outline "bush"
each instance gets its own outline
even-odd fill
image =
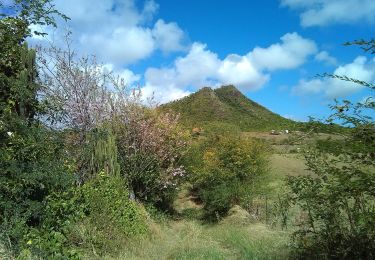
[[[88,216],[98,224],[97,227],[100,227],[102,224],[107,225],[109,224],[104,222],[109,221],[125,234],[130,236],[144,233],[147,231],[147,227],[145,223],[146,216],[144,210],[135,202],[129,200],[129,193],[126,185],[122,178],[114,176],[110,176],[103,173],[99,173],[98,177],[89,182],[83,186],[83,195],[87,204]]]
[[[118,248],[117,242],[122,242],[128,238],[146,233],[148,229],[146,221],[146,212],[138,203],[129,200],[129,194],[125,181],[119,176],[111,176],[101,172],[93,179],[83,185],[81,192],[84,201],[85,211],[87,216],[83,223],[85,230],[82,234],[72,234],[72,239],[86,247],[91,249],[91,246],[95,247],[99,254],[110,253],[115,253]]]
[[[212,220],[216,217],[221,217],[225,215],[232,206],[246,204],[252,195],[255,195],[262,185],[261,179],[266,176],[267,168],[266,153],[264,145],[258,141],[241,139],[237,137],[225,136],[227,137],[217,137],[208,141],[203,145],[201,161],[197,163],[191,168],[194,173],[191,179],[193,183],[193,187],[197,192],[204,205],[204,209],[208,218]]]
[[[373,168],[366,166],[360,161],[356,161],[348,154],[337,157],[330,157],[317,151],[311,151],[305,155],[310,170],[314,172],[315,176],[306,176],[290,177],[287,182],[291,190],[290,200],[292,205],[298,205],[302,210],[302,219],[298,229],[294,234],[293,238],[295,251],[298,257],[302,258],[319,256],[325,258],[350,259],[372,259],[375,254],[375,191],[374,187],[375,177]]]
[[[41,126],[34,124],[30,125],[14,116],[13,120],[9,120],[7,126],[0,128],[0,136],[2,144],[0,151],[0,169],[1,173],[0,180],[0,216],[1,236],[2,240],[7,241],[6,245],[11,245],[11,249],[16,255],[24,249],[28,249],[31,247],[26,245],[26,239],[30,233],[39,230],[53,229],[55,231],[60,232],[63,227],[58,223],[53,224],[49,223],[48,217],[51,197],[68,191],[73,187],[74,181],[74,176],[69,169],[69,162],[63,159],[64,147],[61,136],[48,130]]]
[[[21,258],[28,256],[44,258],[63,259],[67,258],[72,259],[79,259],[80,257],[75,245],[69,239],[75,222],[81,220],[84,216],[84,210],[82,201],[77,189],[73,188],[68,191],[60,193],[54,193],[48,196],[45,201],[46,209],[43,215],[43,224],[37,228],[30,228],[27,232],[22,241],[23,245],[22,244]]]
[[[148,109],[137,106],[131,109],[128,116],[127,123],[118,124],[117,133],[119,160],[121,167],[121,173],[128,183],[132,196],[137,199],[143,202],[152,204],[160,209],[165,210],[170,209],[178,187],[186,171],[181,167],[180,160],[185,150],[187,133],[181,130],[178,124],[178,116],[170,114],[159,114]]]
[[[297,230],[293,235],[293,239],[296,256],[300,258],[347,259],[374,259],[375,255],[375,162],[374,158],[375,144],[375,126],[373,118],[375,103],[371,97],[365,102],[361,102],[354,104],[347,100],[339,101],[329,107],[335,112],[327,119],[329,123],[338,122],[351,127],[340,131],[344,135],[343,139],[332,141],[321,141],[317,143],[317,149],[311,147],[305,153],[308,168],[313,172],[314,176],[306,176],[290,177],[287,184],[291,190],[290,197],[291,205],[298,205],[302,210],[303,218]],[[327,77],[355,83],[374,91],[375,85],[343,75],[332,75],[326,74]],[[362,40],[347,44],[358,44],[365,50],[374,53],[375,47],[375,40],[366,41]]]
[[[351,142],[344,142],[341,140],[333,140],[327,139],[325,140],[317,140],[316,143],[316,148],[321,151],[327,153],[332,154],[336,156],[340,155],[342,150],[349,150],[352,152],[358,153],[367,152],[371,152],[372,147],[371,147],[367,144],[366,143],[355,140],[351,140]]]

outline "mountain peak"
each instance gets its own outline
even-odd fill
[[[218,89],[230,91],[232,91],[241,92],[233,85],[224,85],[219,88]]]
[[[196,92],[191,95],[215,95],[214,90],[210,87],[204,87],[202,88]]]
[[[225,125],[230,128],[237,129],[244,131],[261,130],[282,129],[289,126],[294,122],[272,112],[264,107],[249,99],[244,95],[233,85],[228,85],[215,89],[206,86],[195,93],[176,101],[162,105],[160,109],[165,111],[168,110],[174,112],[179,113],[183,124],[188,127],[194,127],[211,128],[212,125]]]
[[[211,92],[214,90],[210,87],[202,87],[201,89],[196,92],[196,93],[203,92]]]

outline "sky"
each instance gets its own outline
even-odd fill
[[[43,28],[49,35],[49,40],[61,45],[63,32],[68,29],[72,32],[73,47],[81,55],[93,54],[110,70],[122,76],[129,86],[140,86],[145,97],[151,96],[154,92],[155,99],[162,103],[181,98],[206,86],[217,88],[222,85],[233,84],[248,97],[282,116],[297,120],[305,120],[310,116],[322,118],[330,113],[328,106],[335,99],[347,99],[355,102],[363,100],[371,95],[369,90],[354,84],[326,78],[317,77],[318,74],[331,73],[348,76],[369,82],[375,82],[375,57],[354,46],[343,46],[344,42],[360,39],[370,39],[374,37],[375,13],[375,0],[189,0],[55,0],[56,8],[72,19],[67,22],[59,20],[57,29]],[[36,35],[29,41],[34,44],[46,41]]]

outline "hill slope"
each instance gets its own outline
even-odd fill
[[[270,111],[264,107],[249,99],[233,86],[229,85],[214,90],[207,87],[203,88],[197,92],[179,100],[162,105],[160,109],[165,112],[171,111],[180,114],[182,123],[187,127],[201,127],[205,129],[220,128],[220,127],[237,129],[241,131],[264,130],[293,128],[296,122],[282,117]]]

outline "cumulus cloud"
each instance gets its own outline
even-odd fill
[[[177,24],[173,22],[169,23],[165,23],[162,19],[159,19],[155,24],[152,33],[159,48],[164,52],[168,52],[181,51],[186,49],[187,48],[183,45],[183,41],[185,37],[185,33],[181,30]]]
[[[115,29],[107,35],[100,32],[88,35],[82,35],[80,38],[80,46],[86,46],[85,52],[100,54],[99,55],[100,60],[110,61],[116,64],[129,64],[145,58],[151,55],[155,48],[155,44],[152,35],[151,30],[147,28],[137,27],[131,27],[129,28],[121,27]]]
[[[218,86],[224,84],[233,84],[245,91],[259,89],[270,80],[270,73],[277,70],[286,69],[293,69],[302,65],[309,57],[317,52],[316,44],[311,40],[304,38],[296,33],[288,33],[281,37],[279,42],[266,47],[257,47],[244,54],[231,53],[221,59],[216,53],[209,50],[205,44],[196,42],[187,46],[185,33],[175,22],[171,22],[160,19],[155,22],[154,18],[159,6],[152,0],[145,1],[142,7],[135,4],[135,0],[55,0],[56,8],[72,19],[68,25],[73,34],[74,41],[72,47],[82,54],[94,54],[102,62],[111,64],[111,69],[129,79],[128,85],[139,81],[143,82],[143,91],[146,96],[150,96],[154,91],[159,98],[163,102],[182,97],[190,93],[189,91],[204,86]],[[173,52],[180,52],[180,56],[176,58],[170,66],[150,68],[147,69],[142,77],[125,68],[130,65],[152,56],[158,50],[166,53]]]
[[[101,61],[113,63],[117,66],[132,64],[149,57],[158,49],[164,52],[172,52],[184,50],[185,48],[183,41],[186,36],[176,23],[172,22],[168,23],[162,20],[158,20],[153,26],[152,22],[159,7],[155,1],[151,0],[145,1],[142,8],[137,7],[134,0],[82,0],[78,1],[74,0],[55,0],[55,4],[57,9],[71,18],[67,25],[69,30],[73,33],[73,37],[78,40],[73,42],[73,47],[82,54],[95,54]],[[62,44],[60,39],[55,38],[54,41],[57,45]],[[61,32],[57,33],[49,32],[50,35],[61,35]],[[64,28],[66,25],[62,23],[57,28]],[[36,36],[33,40],[40,40]]]
[[[142,95],[145,101],[149,98],[151,98],[158,103],[162,104],[164,103],[171,102],[169,101],[180,99],[192,93],[190,91],[181,89],[174,86],[173,85],[165,86],[162,88],[158,88],[155,86],[151,85],[147,85],[142,88],[141,89]]]
[[[360,91],[360,90],[364,88],[363,86],[350,82],[329,78],[322,78],[324,79],[302,80],[292,89],[293,94],[302,95],[317,94],[322,93],[328,98],[336,98],[345,97]],[[365,56],[358,56],[353,62],[336,68],[333,74],[338,75],[345,76],[356,79],[368,82],[373,82],[375,79],[375,60],[368,61]]]
[[[223,84],[232,84],[240,88],[245,89],[250,89],[255,90],[259,88],[265,84],[269,80],[270,76],[268,74],[264,74],[256,68],[252,62],[247,57],[231,54],[226,57],[221,63],[219,68],[217,77],[219,81]]]
[[[147,21],[152,20],[152,19],[154,15],[158,10],[159,9],[159,5],[155,2],[153,0],[149,0],[145,2],[141,15],[143,21]]]
[[[315,60],[322,62],[328,65],[337,65],[337,62],[336,58],[332,57],[327,51],[321,51],[315,56]]]
[[[186,56],[177,58],[170,67],[154,68],[149,68],[145,74],[145,91],[149,93],[152,90],[159,90],[165,93],[162,100],[167,101],[172,100],[176,95],[180,97],[190,93],[184,90],[205,86],[217,86],[225,84],[232,84],[245,91],[260,89],[270,78],[270,72],[275,70],[296,68],[304,63],[308,57],[317,51],[316,45],[313,41],[304,38],[295,33],[289,33],[281,37],[281,43],[274,44],[266,48],[257,47],[245,55],[230,54],[223,59],[220,59],[217,54],[209,50],[205,44],[194,42]],[[177,94],[173,93],[174,90]]]
[[[141,75],[137,74],[136,74],[132,71],[128,69],[120,68],[116,68],[113,64],[109,63],[105,64],[103,66],[104,71],[108,73],[113,73],[114,76],[118,76],[119,77],[123,80],[125,85],[128,86],[132,87],[136,84],[141,80]]]
[[[374,14],[375,12],[375,1],[371,0],[344,0],[346,1],[338,0],[281,0],[281,5],[290,7],[290,8],[301,11],[300,17],[301,25],[305,27],[314,26],[321,26],[335,23],[339,23],[370,22],[374,22],[375,18]]]
[[[190,86],[198,86],[207,84],[210,80],[210,79],[215,77],[218,69],[220,65],[220,61],[216,53],[214,53],[207,49],[207,45],[200,43],[194,43],[191,48],[188,54],[184,57],[176,58],[174,71],[175,70],[177,78],[177,84],[181,85]]]
[[[288,33],[281,37],[281,43],[277,43],[270,46],[266,48],[256,47],[250,54],[249,52],[249,57],[256,66],[261,69],[267,69],[271,71],[279,69],[288,69],[295,68],[303,64],[308,56],[315,53],[317,49],[315,42],[311,40],[302,37],[295,32],[293,33]]]
[[[321,93],[324,89],[325,84],[324,84],[323,80],[317,79],[309,80],[301,79],[298,84],[298,85],[293,88],[292,90],[293,94],[299,95],[303,95],[316,94]]]
[[[162,102],[166,102],[189,94],[191,92],[184,90],[189,87],[196,87],[215,84],[212,79],[215,78],[220,65],[220,61],[217,56],[218,55],[206,49],[206,45],[199,43],[194,43],[186,56],[177,58],[171,68],[150,68],[146,70],[145,77],[145,86],[143,91],[146,96],[152,94],[152,92],[157,90],[162,96]]]

